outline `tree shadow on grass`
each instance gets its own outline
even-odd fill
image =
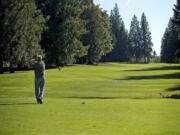
[[[128,71],[149,71],[162,70],[180,70],[180,66],[166,66],[162,67],[157,67],[145,69],[133,70],[125,70]]]
[[[2,103],[4,104],[0,104],[0,106],[7,106],[20,105],[29,105],[38,104],[36,103]]]
[[[73,96],[75,97],[67,97],[65,98],[78,99],[120,99],[120,97],[77,97]]]
[[[180,73],[172,73],[174,74],[169,74],[157,75],[143,76],[127,76],[126,78],[122,79],[114,79],[117,80],[138,80],[153,79],[180,79]]]
[[[176,87],[166,89],[166,91],[180,91],[180,85],[178,86],[174,86]]]
[[[174,94],[170,96],[166,96],[165,98],[176,99],[180,99],[180,94]]]

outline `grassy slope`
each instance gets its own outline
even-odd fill
[[[180,107],[180,101],[173,99],[162,99],[161,92],[163,96],[167,95],[180,94],[180,87],[179,83],[180,75],[180,65],[172,64],[114,64],[111,66],[79,66],[67,67],[60,71],[56,69],[48,70],[46,73],[46,81],[45,104],[41,105],[34,104],[35,102],[33,90],[34,86],[33,81],[33,71],[23,72],[18,72],[14,74],[6,74],[0,75],[0,134],[5,135],[56,135],[118,135],[162,135],[166,134],[171,135],[180,135]],[[85,102],[87,104],[81,104],[81,102]]]

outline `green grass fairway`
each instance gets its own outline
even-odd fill
[[[46,71],[46,87],[44,101],[43,105],[36,104],[34,93],[34,75],[33,71],[21,71],[14,74],[5,73],[0,75],[0,135],[180,135],[180,99],[164,98],[162,97],[179,97],[180,93],[180,65],[176,64],[124,64],[112,63],[98,66],[91,66],[81,65],[65,67],[60,71],[57,69],[51,69]],[[85,101],[85,105],[81,103]]]

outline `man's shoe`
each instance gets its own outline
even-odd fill
[[[39,99],[39,103],[42,104],[43,104],[43,100],[41,99]]]
[[[39,98],[35,99],[37,100],[37,104],[40,104],[40,99]]]

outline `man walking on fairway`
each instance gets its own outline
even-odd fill
[[[36,60],[33,65],[34,69],[35,77],[35,94],[37,102],[37,103],[42,104],[43,104],[43,99],[45,84],[45,65],[43,61],[42,60],[42,56],[40,55],[38,55],[36,59]]]

